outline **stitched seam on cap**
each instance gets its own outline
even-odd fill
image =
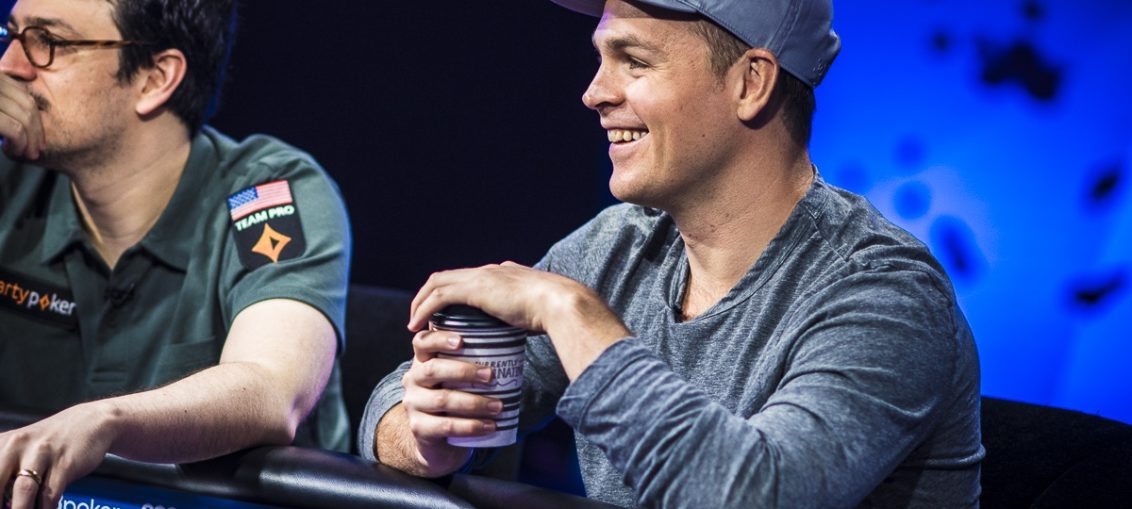
[[[780,60],[780,65],[783,58],[782,53],[786,41],[793,32],[797,24],[799,17],[801,2],[803,0],[795,0],[790,2],[783,20],[775,34],[774,40],[771,42],[776,44],[777,48],[769,48],[774,52],[776,57]]]
[[[744,32],[737,30],[731,25],[720,20],[719,17],[712,12],[707,12],[705,7],[694,7],[700,15],[719,25],[742,42],[750,47],[757,47],[757,46],[744,38],[743,34]]]

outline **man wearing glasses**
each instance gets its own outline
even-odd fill
[[[341,348],[349,247],[348,221],[337,188],[309,156],[269,137],[255,136],[238,143],[203,125],[214,110],[234,32],[234,1],[97,1],[21,0],[16,3],[1,34],[6,46],[0,62],[0,127],[4,156],[0,161],[0,408],[53,415],[26,427],[0,434],[0,487],[16,509],[56,506],[67,484],[95,469],[106,452],[144,461],[185,462],[216,456],[257,444],[290,442],[344,449],[348,434],[335,371],[335,352]]]

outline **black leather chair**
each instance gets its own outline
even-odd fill
[[[406,329],[412,295],[405,291],[367,285],[353,284],[349,289],[347,304],[346,333],[347,341],[345,351],[340,358],[343,394],[352,429],[356,433],[366,404],[373,389],[382,378],[412,356],[411,342],[413,334]],[[356,440],[352,440],[351,451],[356,453]]]
[[[982,398],[982,422],[983,442],[987,452],[982,468],[982,507],[989,509],[1008,508],[1089,508],[1132,507],[1132,425],[1079,412],[989,397]]]

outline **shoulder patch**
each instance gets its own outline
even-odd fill
[[[232,222],[232,229],[241,262],[251,270],[267,264],[300,257],[305,251],[305,242],[298,209],[287,180],[279,180],[246,188],[229,196],[227,202]]]
[[[78,323],[76,305],[71,291],[67,288],[47,283],[31,277],[13,273],[0,268],[0,308],[8,309],[22,315],[34,318],[67,328],[77,328]]]

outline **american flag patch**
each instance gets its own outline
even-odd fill
[[[232,220],[234,221],[254,212],[270,207],[293,203],[288,181],[283,180],[258,185],[242,190],[228,197],[228,204]]]

